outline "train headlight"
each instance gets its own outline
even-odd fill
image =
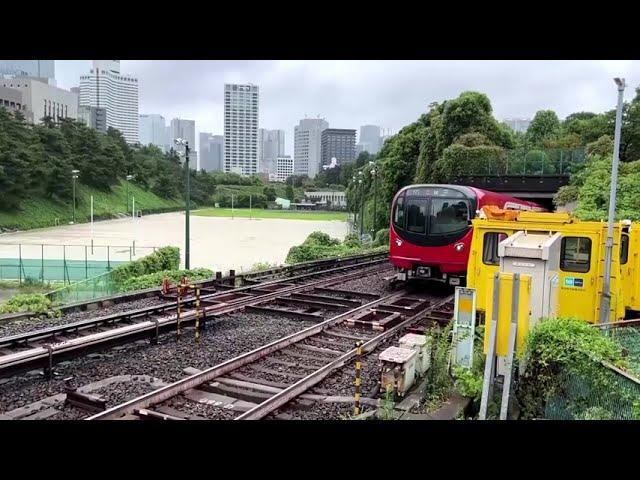
[[[457,252],[458,252],[462,251],[464,247],[464,243],[457,243],[454,247]]]

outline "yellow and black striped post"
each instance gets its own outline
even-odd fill
[[[199,342],[200,338],[200,289],[199,287],[195,287],[195,293],[196,299],[195,303],[196,307],[195,328],[195,336],[196,342]]]
[[[355,382],[354,405],[354,415],[359,415],[361,411],[360,405],[360,401],[361,377],[361,370],[362,364],[361,360],[362,352],[362,341],[356,341],[356,352],[355,375]]]
[[[182,289],[182,285],[178,283],[177,290],[177,337],[179,338],[181,334],[180,326],[181,316],[181,305]]]

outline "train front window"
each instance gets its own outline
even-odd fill
[[[404,229],[405,218],[404,203],[404,196],[400,196],[397,200],[394,213],[393,220],[394,225],[400,229]]]
[[[426,224],[427,204],[425,199],[412,199],[407,201],[406,205],[407,223],[406,230],[413,233],[426,234]]]
[[[430,234],[449,234],[458,232],[468,227],[469,215],[469,208],[467,202],[455,199],[442,198],[431,198],[430,226]]]

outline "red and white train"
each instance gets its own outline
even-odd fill
[[[472,234],[471,220],[483,206],[491,205],[504,209],[546,211],[543,207],[535,203],[472,187],[453,185],[424,184],[404,187],[394,197],[391,210],[390,235],[390,261],[396,269],[396,278],[401,281],[416,278],[436,280],[453,285],[463,285],[466,272]]]

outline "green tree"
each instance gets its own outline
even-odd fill
[[[286,198],[292,201],[294,200],[294,191],[293,186],[289,184],[286,188]]]
[[[544,142],[556,139],[560,133],[560,122],[555,112],[551,110],[541,110],[536,113],[527,130],[526,137],[530,145],[535,146],[542,146]]]

